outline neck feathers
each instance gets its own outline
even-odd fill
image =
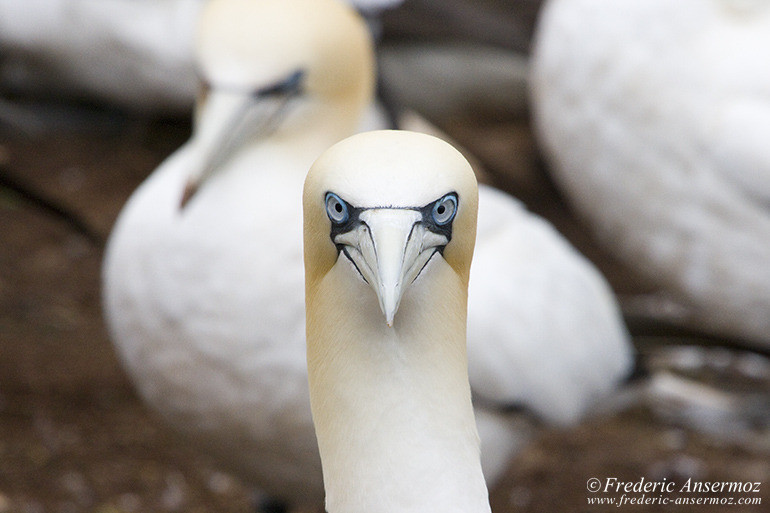
[[[424,512],[489,512],[487,492],[481,471],[478,440],[468,384],[465,336],[467,294],[461,278],[441,259],[430,264],[431,278],[414,282],[404,297],[393,327],[389,328],[369,287],[346,268],[347,262],[340,260],[323,279],[308,291],[308,362],[313,413],[323,466],[329,513]]]

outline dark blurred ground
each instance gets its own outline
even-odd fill
[[[0,189],[0,512],[44,513],[195,512],[252,512],[249,492],[233,478],[220,473],[191,447],[183,447],[139,402],[114,356],[100,315],[99,272],[103,241],[127,196],[157,164],[187,138],[189,127],[183,122],[150,122],[110,118],[99,130],[63,130],[34,134],[0,132],[0,172],[6,185]],[[770,504],[770,466],[766,453],[719,441],[658,421],[639,406],[615,418],[590,420],[569,430],[548,430],[513,462],[505,480],[492,494],[494,511],[540,512],[618,511],[614,506],[587,505],[586,481],[592,477],[632,481],[668,478],[682,484],[689,477],[710,481],[760,481],[761,493],[720,494],[716,497],[761,498],[764,506],[623,506],[630,511],[766,512]],[[461,125],[444,128],[485,162],[495,182],[520,195],[533,209],[547,216],[607,273],[616,289],[626,294],[644,290],[643,285],[591,244],[589,237],[559,199],[540,170],[534,145],[525,122],[509,122],[492,125]],[[13,189],[28,190],[69,212],[69,223]],[[73,228],[78,221],[89,229],[91,238]]]

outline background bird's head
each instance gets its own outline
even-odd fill
[[[197,41],[197,65],[203,81],[211,91],[218,90],[240,91],[246,94],[276,95],[292,89],[301,96],[331,100],[343,97],[347,99],[353,97],[362,105],[371,98],[374,79],[374,62],[372,42],[365,23],[350,7],[335,0],[212,0],[206,7],[201,18]]]
[[[195,127],[190,146],[197,154],[198,167],[192,172],[181,205],[186,204],[206,180],[227,163],[244,147],[262,143],[267,137],[274,141],[286,141],[299,151],[301,147],[322,148],[354,132],[362,112],[373,96],[375,72],[373,46],[366,24],[350,7],[334,0],[212,0],[202,11],[197,39],[196,60],[201,80],[201,92],[195,114]]]

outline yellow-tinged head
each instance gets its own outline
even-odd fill
[[[475,241],[478,194],[476,180],[470,165],[450,144],[429,135],[402,131],[377,131],[351,136],[327,150],[312,166],[304,187],[304,244],[306,277],[307,357],[311,407],[323,468],[327,512],[341,513],[391,511],[489,511],[486,486],[482,474],[467,371],[466,330],[468,278]]]
[[[196,111],[192,148],[199,154],[197,169],[192,169],[187,191],[182,200],[183,206],[202,184],[244,147],[270,138],[283,141],[294,147],[310,144],[314,152],[354,132],[364,109],[374,95],[375,65],[373,44],[365,22],[352,8],[338,0],[212,0],[207,3],[200,16],[196,50],[196,61],[203,87]]]
[[[197,63],[202,77],[211,87],[241,88],[255,90],[281,83],[298,71],[304,72],[303,89],[310,94],[333,96],[350,94],[369,95],[372,87],[374,62],[371,38],[365,23],[352,8],[338,0],[211,0],[203,10],[197,38]]]
[[[376,131],[353,136],[333,146],[314,163],[306,179],[304,193],[304,240],[307,296],[309,302],[321,282],[335,266],[344,266],[340,271],[354,274],[373,289],[388,325],[392,325],[402,298],[409,288],[432,264],[434,259],[444,260],[457,276],[461,287],[467,286],[475,239],[478,193],[475,176],[467,160],[449,144],[433,136],[405,131]]]

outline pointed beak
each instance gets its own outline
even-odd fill
[[[238,92],[212,90],[209,94],[201,117],[202,121],[196,125],[192,141],[192,147],[196,154],[196,168],[191,174],[185,186],[180,204],[180,209],[184,209],[202,186],[229,157],[235,148],[245,137],[246,129],[244,120],[255,105],[255,100],[252,95]]]
[[[416,212],[406,210],[378,209],[365,212],[363,220],[369,228],[369,233],[373,246],[373,252],[367,252],[369,265],[375,270],[374,282],[370,282],[376,292],[382,312],[385,316],[388,326],[392,326],[404,292],[408,286],[407,275],[420,249],[418,237],[413,237],[413,232],[419,219],[415,219]]]
[[[337,236],[335,243],[344,245],[345,254],[356,266],[361,274],[374,290],[388,326],[392,327],[403,295],[442,243],[446,245],[446,238],[440,236],[436,241],[436,235],[426,230],[422,223],[421,215],[418,211],[407,209],[377,208],[362,212],[361,217],[362,224],[354,230]]]
[[[187,183],[179,207],[184,208],[206,181],[242,146],[246,143],[269,135],[280,125],[288,103],[291,99],[301,92],[303,72],[297,71],[284,80],[256,91],[241,91],[225,87],[213,87],[208,95],[193,136],[194,148],[199,154],[197,171],[192,174]]]

